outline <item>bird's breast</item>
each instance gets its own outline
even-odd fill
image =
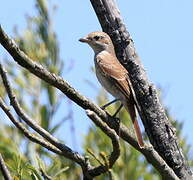
[[[100,83],[104,88],[104,89],[116,98],[118,99],[122,99],[122,93],[121,95],[120,91],[115,84],[112,78],[110,77],[104,72],[102,70],[98,64],[96,57],[95,58],[95,69],[97,78]]]

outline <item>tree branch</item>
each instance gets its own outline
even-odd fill
[[[7,76],[5,71],[3,68],[1,62],[0,64],[0,74],[2,78],[3,82],[3,83],[8,94],[9,99],[11,104],[20,118],[21,118],[33,129],[37,132],[43,137],[50,143],[62,151],[68,158],[73,160],[76,162],[80,163],[83,161],[84,163],[84,158],[79,155],[78,153],[74,152],[68,147],[60,142],[48,132],[36,123],[34,122],[37,122],[33,120],[29,117],[25,113],[20,106],[14,94],[10,84],[7,78]]]
[[[13,180],[13,178],[12,178],[10,173],[6,166],[2,156],[0,152],[0,168],[2,173],[5,180]]]
[[[110,169],[108,168],[112,168],[112,167],[118,158],[120,154],[120,149],[119,138],[115,131],[108,126],[103,122],[102,121],[100,117],[94,112],[89,110],[86,110],[86,112],[89,118],[94,122],[96,126],[100,127],[100,128],[107,136],[111,138],[112,143],[113,147],[113,150],[108,159],[109,160],[108,165],[102,165],[98,167],[96,167],[88,171],[88,173],[94,177],[106,172]]]
[[[6,35],[6,34],[0,26],[0,42],[2,46],[6,49],[16,62],[22,66],[41,79],[60,90],[62,92],[69,98],[76,103],[81,107],[86,110],[88,109],[94,112],[105,122],[113,129],[118,133],[116,134],[121,136],[120,137],[130,144],[143,154],[146,158],[160,173],[163,172],[167,175],[168,179],[174,180],[178,179],[173,172],[158,154],[156,155],[155,156],[156,152],[153,148],[145,147],[142,150],[138,145],[136,139],[129,133],[128,128],[121,124],[121,123],[117,125],[117,120],[106,113],[98,106],[82,95],[72,87],[63,79],[55,74],[51,73],[31,59],[22,51],[19,48],[11,38]],[[82,170],[85,171],[86,173],[86,170]],[[89,169],[88,167],[87,170]]]
[[[115,46],[116,53],[118,58],[123,65],[128,71],[129,75],[139,106],[139,113],[145,127],[146,132],[152,144],[156,150],[173,170],[174,170],[177,176],[182,179],[193,179],[191,170],[186,161],[179,147],[174,127],[170,123],[159,100],[158,95],[156,91],[154,86],[149,82],[145,71],[141,63],[136,51],[134,47],[134,43],[131,37],[124,24],[118,8],[114,0],[90,0],[91,3],[95,11],[103,30],[110,35],[113,42]]]
[[[62,151],[64,156],[80,164],[83,163],[84,165],[84,157],[83,157],[79,154],[78,153],[73,151],[68,147],[60,142],[48,132],[36,123],[34,122],[36,122],[26,115],[20,106],[14,94],[10,84],[7,78],[7,76],[5,71],[3,68],[1,62],[0,65],[0,74],[2,78],[3,82],[3,83],[8,94],[9,99],[11,104],[20,118],[21,118],[33,129],[37,132],[43,137],[50,143]]]
[[[15,119],[15,118],[10,111],[10,108],[6,106],[6,105],[2,99],[1,97],[0,99],[0,106],[1,108],[13,123],[25,136],[33,142],[34,142],[41,145],[42,146],[51,151],[57,154],[62,155],[62,151],[61,151],[54,146],[52,144],[48,143],[42,139],[29,132],[22,123]]]
[[[88,109],[92,110],[98,114],[103,114],[104,116],[105,112],[104,111],[102,112],[100,108],[85,97],[82,95],[72,87],[63,79],[61,77],[54,74],[45,69],[44,67],[34,61],[30,58],[22,51],[19,48],[14,41],[14,40],[9,37],[8,36],[3,30],[0,24],[0,42],[1,44],[9,53],[18,64],[25,68],[33,74],[46,82],[60,90],[62,92],[69,98],[76,103],[85,110]]]
[[[160,174],[161,175],[163,180],[179,180],[179,179],[174,172],[166,163],[162,158],[154,149],[151,145],[147,145],[147,144],[142,148],[140,148],[136,140],[131,134],[127,127],[119,122],[119,121],[110,116],[108,116],[104,121],[113,129],[116,131],[116,132],[123,140],[131,145],[145,156],[146,160],[153,165],[153,167],[157,169],[157,170]]]
[[[21,118],[33,129],[37,132],[43,137],[50,143],[56,147],[61,151],[60,155],[61,155],[63,151],[63,154],[66,158],[66,153],[69,154],[68,150],[73,151],[63,144],[59,143],[57,139],[54,137],[48,132],[36,123],[34,122],[36,122],[26,115],[20,106],[14,94],[9,81],[8,80],[6,72],[3,67],[1,63],[0,64],[0,74],[2,78],[3,82],[4,85],[9,97],[11,104],[20,118]],[[94,112],[87,110],[87,114],[97,126],[99,126],[112,140],[113,147],[113,151],[109,159],[109,165],[108,167],[104,166],[101,166],[88,171],[87,174],[92,174],[93,177],[101,174],[108,171],[108,169],[112,167],[115,162],[118,158],[120,154],[120,148],[119,144],[118,137],[114,131],[115,130],[110,129],[107,125],[103,123],[100,119]],[[68,158],[76,162],[79,160],[75,160],[73,155],[73,157],[69,158],[68,156]],[[78,155],[79,159],[80,158],[79,156],[81,155]],[[83,158],[82,156],[81,161]]]

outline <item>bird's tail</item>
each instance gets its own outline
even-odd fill
[[[144,144],[142,135],[137,119],[137,115],[135,107],[134,100],[131,100],[131,99],[127,101],[126,102],[124,105],[124,106],[130,115],[135,131],[137,137],[138,143],[140,147],[144,147]]]

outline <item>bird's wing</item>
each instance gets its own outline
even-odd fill
[[[102,73],[116,83],[114,83],[114,84],[124,95],[127,99],[124,103],[124,100],[123,103],[125,107],[129,113],[133,123],[138,141],[139,146],[142,147],[144,146],[143,140],[139,125],[138,125],[136,112],[135,107],[135,102],[131,87],[130,86],[129,82],[129,78],[126,70],[119,62],[116,57],[108,53],[105,53],[107,54],[97,56],[96,58],[98,67],[101,69]]]
[[[129,98],[130,96],[130,87],[128,83],[128,75],[126,70],[119,62],[116,57],[115,57],[108,53],[100,55],[99,54],[96,58],[98,67],[100,68],[104,76],[107,76],[108,78],[112,78],[110,79],[115,82],[114,84],[125,96]]]

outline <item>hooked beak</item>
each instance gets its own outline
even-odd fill
[[[79,41],[83,43],[87,43],[91,41],[88,39],[86,38],[88,37],[83,37],[85,38],[80,38]]]

